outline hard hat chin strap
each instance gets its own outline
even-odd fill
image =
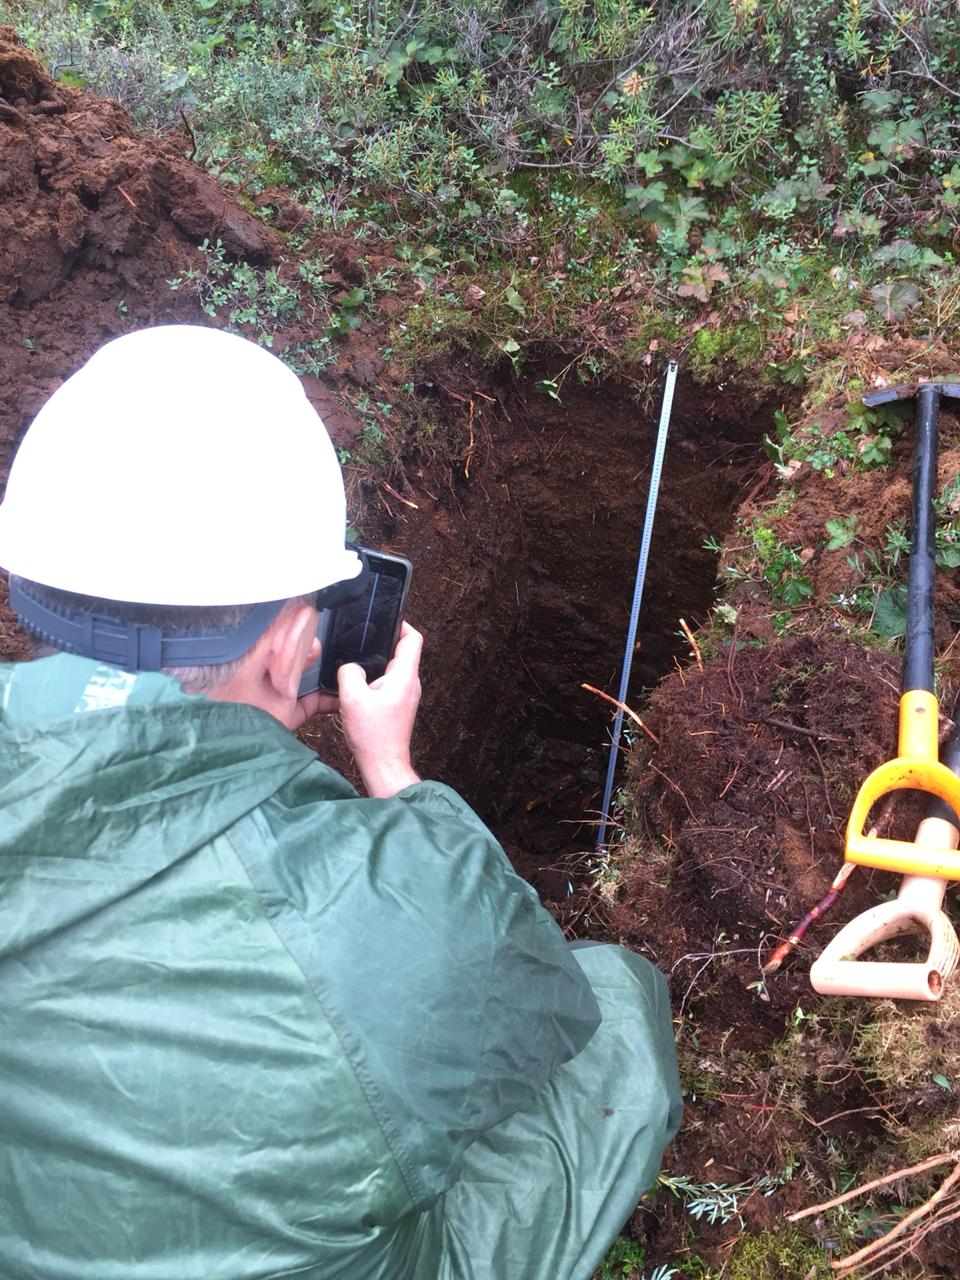
[[[27,627],[55,648],[132,671],[155,671],[163,669],[222,664],[235,660],[246,654],[279,614],[286,600],[265,602],[255,605],[247,618],[232,628],[210,629],[167,635],[156,626],[136,623],[123,623],[85,611],[55,610],[31,594],[23,579],[10,577],[9,605]]]

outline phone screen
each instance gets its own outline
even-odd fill
[[[363,550],[370,572],[366,590],[359,598],[322,613],[318,629],[322,650],[319,664],[305,673],[300,689],[301,696],[318,688],[337,691],[337,668],[346,663],[357,663],[363,668],[369,682],[382,675],[396,647],[412,570],[410,562],[404,558],[386,553]]]

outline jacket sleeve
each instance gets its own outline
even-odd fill
[[[305,778],[257,814],[272,838],[249,842],[244,857],[273,925],[300,966],[350,1058],[419,1208],[432,1203],[458,1176],[464,1151],[477,1135],[529,1103],[560,1066],[585,1046],[601,1021],[596,999],[556,925],[531,887],[513,872],[504,852],[482,822],[456,793],[438,782],[417,783],[387,801],[348,796],[316,802],[305,793]]]

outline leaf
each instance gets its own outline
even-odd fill
[[[729,283],[729,276],[721,263],[715,262],[708,264],[692,262],[685,266],[682,273],[683,281],[677,288],[678,295],[683,297],[690,296],[706,302],[717,283]]]
[[[887,322],[902,320],[908,311],[920,305],[921,297],[918,287],[909,281],[896,281],[891,283],[881,284],[873,287],[870,291],[876,309]]]
[[[806,577],[789,577],[782,587],[781,594],[783,601],[789,606],[794,607],[798,606],[806,599],[813,595],[813,587]]]
[[[504,291],[503,298],[504,302],[522,317],[526,316],[526,306],[521,296],[513,286],[508,286]]]
[[[534,389],[542,394],[546,395],[559,404],[563,404],[559,395],[559,387],[555,380],[545,378],[538,381],[534,384]]]
[[[858,518],[854,513],[845,517],[839,517],[826,521],[825,526],[827,532],[830,536],[826,550],[838,550],[849,545],[854,539],[858,523]]]
[[[932,1076],[932,1081],[943,1089],[951,1089],[951,1084],[948,1078],[942,1074],[938,1073]]]
[[[907,616],[907,587],[901,584],[886,589],[878,595],[871,626],[874,632],[883,638],[891,639],[905,635]]]
[[[642,210],[650,203],[662,203],[667,195],[667,183],[660,181],[656,181],[643,186],[632,185],[627,187],[625,191],[625,197],[633,205]]]
[[[637,166],[642,169],[647,179],[652,178],[663,171],[663,165],[660,159],[658,151],[645,151],[637,153],[635,158]]]

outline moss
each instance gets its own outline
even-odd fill
[[[688,350],[691,372],[695,378],[716,375],[717,366],[730,365],[745,369],[754,367],[761,363],[764,347],[764,338],[758,326],[754,323],[743,322],[731,327],[721,326],[715,329],[705,327],[698,330]]]
[[[828,1277],[831,1273],[827,1256],[795,1228],[789,1231],[765,1231],[758,1235],[744,1235],[738,1242],[730,1256],[725,1273],[726,1280],[803,1280]]]

